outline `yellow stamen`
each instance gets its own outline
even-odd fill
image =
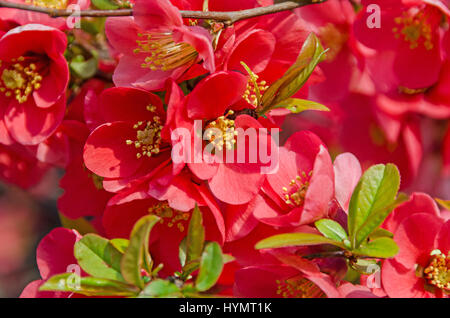
[[[284,194],[285,192],[284,197],[285,203],[289,205],[300,206],[304,204],[305,197],[309,186],[309,179],[312,174],[312,170],[308,175],[304,172],[301,173],[302,176],[298,176],[290,181],[289,186],[290,190],[286,187],[281,188]]]
[[[48,8],[53,9],[66,9],[68,4],[68,0],[25,0],[25,3],[31,5],[35,6]]]
[[[182,42],[176,43],[174,40],[171,32],[160,33],[154,32],[147,32],[142,34],[138,34],[139,37],[144,38],[141,40],[137,40],[138,47],[134,51],[135,54],[145,53],[149,53],[141,66],[143,68],[148,68],[151,70],[159,70],[168,71],[186,65],[191,65],[198,59],[198,53],[190,44]]]
[[[161,131],[163,127],[161,123],[160,117],[155,115],[151,120],[144,122],[140,121],[132,127],[136,130],[136,140],[125,140],[126,145],[133,145],[139,152],[135,155],[138,159],[144,156],[150,157],[159,153],[160,152],[161,136]],[[146,109],[152,112],[156,111],[156,107],[150,105]]]
[[[277,294],[282,296],[284,298],[326,298],[325,293],[316,285],[307,279],[301,276],[297,276],[282,281],[278,280],[276,281],[277,285]]]
[[[221,151],[224,147],[228,150],[233,149],[236,142],[235,136],[237,135],[237,131],[235,131],[234,120],[228,119],[227,117],[232,115],[235,113],[230,109],[225,116],[221,116],[216,120],[209,123],[205,128],[207,140],[214,144],[217,149]],[[222,134],[215,134],[215,130],[217,130]]]
[[[37,90],[41,87],[42,77],[36,69],[36,65],[33,63],[26,65],[23,63],[25,59],[22,56],[17,59],[13,59],[8,67],[3,69],[0,80],[0,92],[4,93],[6,97],[10,97],[14,96],[19,103],[23,103],[27,101],[30,94],[35,90]]]
[[[414,49],[418,47],[421,39],[422,39],[424,47],[428,50],[432,50],[434,46],[432,42],[432,28],[423,12],[420,12],[411,17],[408,13],[404,12],[403,16],[395,18],[394,21],[399,27],[394,27],[392,31],[394,32],[396,38],[399,38],[403,37],[404,41],[408,42],[410,46],[410,49]]]
[[[170,207],[167,202],[160,202],[155,205],[149,208],[148,209],[148,213],[157,215],[161,218],[160,223],[165,224],[171,229],[174,225],[180,232],[184,232],[186,224],[190,217],[190,213],[176,210]]]
[[[442,254],[439,250],[431,256],[430,262],[428,266],[423,270],[424,277],[428,282],[430,284],[436,286],[436,287],[445,291],[450,292],[450,252],[448,255]]]

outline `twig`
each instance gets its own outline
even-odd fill
[[[334,251],[324,252],[312,254],[305,255],[301,255],[301,257],[307,259],[326,258],[332,257],[333,258],[347,258],[348,256],[345,251],[341,250],[339,251]]]
[[[295,9],[303,6],[325,2],[327,0],[297,0],[296,2],[292,1],[282,2],[269,6],[237,11],[222,12],[208,11],[180,11],[183,18],[200,19],[208,19],[231,24],[246,19],[280,12]],[[41,13],[46,14],[52,17],[66,17],[70,16],[83,17],[110,17],[129,16],[133,15],[133,9],[101,10],[83,10],[79,11],[47,8],[0,0],[0,7],[11,8]]]

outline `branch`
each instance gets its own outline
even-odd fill
[[[180,11],[183,18],[200,19],[208,19],[231,24],[246,19],[280,12],[295,9],[303,6],[325,2],[327,0],[297,0],[296,2],[292,1],[282,2],[269,6],[237,11],[224,12],[204,11]],[[0,0],[0,7],[36,12],[46,14],[52,17],[67,17],[71,16],[78,17],[108,17],[133,16],[133,9],[103,10],[83,10],[78,12],[74,10],[54,9],[23,4]]]

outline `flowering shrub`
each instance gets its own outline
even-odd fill
[[[31,190],[54,168],[63,171],[57,205],[62,225],[46,235],[37,248],[37,264],[41,277],[26,286],[20,297],[219,297],[450,297],[450,200],[450,103],[450,3],[437,0],[396,1],[300,0],[275,4],[265,0],[195,0],[105,0],[79,1],[13,0],[0,2],[0,176],[4,182]]]

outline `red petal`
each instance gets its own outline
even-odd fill
[[[137,24],[146,30],[157,29],[171,28],[175,26],[182,26],[183,24],[182,18],[180,13],[178,9],[167,0],[150,1],[144,0],[137,0],[134,6],[134,17]]]
[[[122,122],[114,122],[116,123],[102,125],[92,132],[86,143],[83,156],[86,167],[97,175],[108,178],[122,178],[130,176],[135,173],[147,158],[136,159],[137,152],[134,145],[126,145],[126,139],[135,140],[136,136],[136,132],[130,124]]]
[[[187,98],[187,109],[189,118],[202,119],[215,119],[218,117],[223,115],[226,109],[241,99],[247,85],[247,77],[237,72],[218,72],[212,75],[211,75],[199,82]]]
[[[66,273],[68,265],[77,264],[77,262],[73,254],[73,250],[74,244],[82,237],[74,230],[62,228],[56,228],[44,237],[39,244],[36,254],[37,262],[42,279],[46,280],[55,274]]]
[[[361,166],[357,158],[353,154],[349,153],[345,153],[337,156],[334,162],[335,186],[335,196],[338,202],[342,208],[346,211],[348,211],[349,204],[353,191],[359,180],[362,174]]]

